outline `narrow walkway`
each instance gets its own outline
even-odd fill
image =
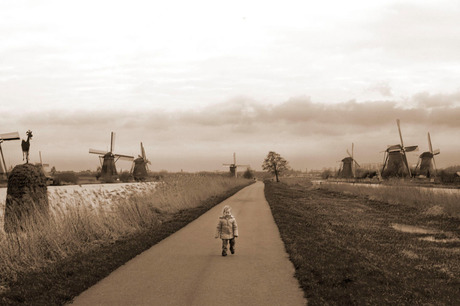
[[[264,196],[264,183],[257,182],[224,201],[182,229],[138,256],[74,299],[73,305],[278,305],[305,305],[306,301],[294,275],[294,268],[285,251],[279,232]],[[221,239],[213,239],[217,222],[224,205],[230,205],[237,221],[240,235],[236,241],[236,253],[225,257],[221,256]]]

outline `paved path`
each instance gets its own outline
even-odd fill
[[[215,207],[182,229],[133,259],[76,298],[73,305],[257,305],[305,305],[306,301],[294,275],[294,268],[288,257],[263,192],[264,186],[262,182],[256,182]],[[236,253],[225,257],[221,256],[221,239],[214,239],[217,221],[224,205],[231,205],[239,228],[239,236],[236,241]]]

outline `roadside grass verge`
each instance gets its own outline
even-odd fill
[[[279,229],[287,251],[296,270],[295,275],[304,291],[309,305],[456,305],[460,294],[460,234],[459,219],[442,215],[434,215],[421,214],[418,208],[408,205],[395,204],[366,199],[361,197],[293,184],[277,183],[267,181],[265,187],[265,195]]]
[[[110,209],[91,209],[84,205],[70,207],[66,205],[53,211],[53,217],[30,224],[27,230],[18,234],[0,233],[0,305],[22,304],[27,305],[62,305],[104,277],[124,263],[186,225],[217,204],[253,182],[248,180],[231,178],[214,175],[177,175],[169,176],[152,191],[115,200]]]
[[[430,214],[438,214],[460,218],[460,192],[455,189],[423,188],[411,186],[400,186],[396,185],[388,186],[368,186],[348,184],[336,184],[335,183],[321,183],[320,188],[331,191],[357,195],[365,197],[371,200],[375,200],[393,204],[398,204],[410,206],[421,210],[422,212]]]

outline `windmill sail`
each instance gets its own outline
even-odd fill
[[[89,149],[89,153],[93,154],[104,155],[108,153],[107,151],[97,150],[93,149]]]
[[[5,141],[19,140],[20,138],[19,133],[17,132],[12,132],[8,133],[4,133],[0,134],[0,153],[1,157],[0,164],[0,174],[6,174],[6,176],[8,176],[7,167],[5,161],[1,144]],[[2,164],[3,162],[3,166]]]
[[[19,133],[17,132],[12,132],[10,133],[6,133],[0,134],[0,141],[5,140],[3,141],[18,140],[20,139]]]
[[[115,133],[113,132],[111,132],[111,141],[110,152],[113,152],[114,151],[115,143]]]
[[[134,160],[134,157],[133,156],[125,155],[117,154],[113,154],[115,158],[116,156],[117,160],[120,159],[130,161]]]

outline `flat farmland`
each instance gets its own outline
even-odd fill
[[[321,189],[308,183],[286,181],[285,183],[266,182],[265,194],[288,252],[296,270],[296,275],[304,291],[310,305],[336,304],[359,305],[365,304],[380,305],[412,305],[416,304],[443,305],[458,305],[460,294],[460,219],[443,214],[428,214],[425,206],[409,205],[373,200],[368,197],[342,193]]]

